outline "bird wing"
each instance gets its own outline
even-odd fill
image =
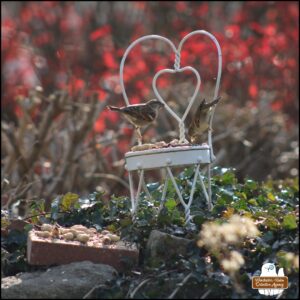
[[[205,99],[204,98],[198,107],[194,116],[191,123],[190,124],[189,128],[188,132],[189,130],[189,135],[193,133],[191,131],[195,128],[199,126],[200,120],[201,112],[203,108],[206,103]]]
[[[200,121],[200,117],[204,115],[205,114],[207,109],[214,105],[218,103],[221,98],[220,96],[209,103],[206,102],[205,97],[202,101],[198,107],[193,119],[193,120],[191,123],[190,127],[199,126]]]
[[[124,114],[129,116],[133,119],[139,121],[141,118],[142,115],[144,121],[148,122],[152,122],[154,120],[155,116],[155,112],[150,109],[149,108],[149,107],[142,105],[144,106],[135,106],[125,107],[122,111]]]

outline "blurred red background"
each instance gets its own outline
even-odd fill
[[[223,57],[223,74],[220,91],[226,91],[232,101],[244,105],[246,101],[252,101],[254,106],[261,98],[268,99],[272,104],[273,109],[282,110],[288,113],[291,121],[298,122],[298,70],[299,58],[298,54],[299,14],[298,2],[281,1],[269,2],[191,2],[187,1],[165,2],[75,2],[52,1],[34,2],[2,2],[2,105],[5,113],[13,106],[15,97],[20,93],[27,93],[28,89],[40,84],[48,93],[56,89],[71,89],[74,93],[88,84],[88,89],[99,92],[99,101],[105,96],[99,82],[117,77],[120,60],[126,47],[135,39],[146,34],[161,34],[176,42],[188,32],[199,29],[204,29],[214,34],[222,47]],[[148,96],[151,86],[149,72],[170,64],[171,60],[158,53],[150,53],[145,61],[141,58],[130,61],[126,69],[125,80],[128,84],[128,93],[133,102],[139,102],[142,97]],[[182,54],[182,64],[201,65],[201,76],[206,80],[211,80],[214,73],[214,46],[202,37],[195,37],[188,42]],[[99,124],[94,124],[99,131],[103,131],[105,127],[101,124],[109,115],[99,118]]]
[[[299,3],[295,1],[225,2],[164,1],[110,2],[37,1],[11,2],[1,2],[2,13],[2,52],[1,94],[2,117],[4,121],[16,123],[22,112],[19,108],[16,99],[20,95],[27,97],[31,88],[42,86],[46,95],[56,90],[67,90],[75,99],[80,92],[87,96],[96,91],[100,103],[105,98],[107,86],[114,92],[113,105],[124,105],[119,82],[119,65],[125,50],[131,42],[143,35],[156,34],[166,36],[176,44],[185,35],[193,30],[203,29],[215,35],[221,45],[223,57],[223,69],[220,92],[225,102],[233,105],[230,114],[235,115],[235,108],[242,108],[274,111],[284,114],[285,135],[293,135],[293,140],[287,141],[297,153],[298,140],[295,136],[295,129],[298,125],[299,101]],[[164,47],[155,42],[136,47],[127,60],[124,77],[127,93],[131,104],[150,100],[152,75],[161,68],[172,67],[174,58]],[[204,83],[208,83],[208,87],[215,83],[217,58],[214,44],[206,37],[193,37],[186,44],[182,52],[182,65],[191,65],[199,70]],[[121,121],[118,115],[104,110],[94,125],[95,134],[102,135],[109,130],[117,130]],[[299,174],[295,168],[292,173],[281,171],[282,175],[272,172],[267,165],[266,171],[260,174],[260,170],[245,172],[241,175],[249,175],[262,179],[269,174],[280,177]],[[132,130],[127,128],[128,123],[122,130],[125,138],[120,138],[118,148],[121,153],[129,150],[127,134],[132,135]],[[159,80],[159,87],[167,89],[170,82],[166,77]],[[229,160],[225,162],[229,166],[234,166],[234,162]],[[102,149],[104,155],[110,151]]]

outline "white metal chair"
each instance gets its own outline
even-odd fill
[[[185,210],[185,214],[186,224],[191,220],[190,209],[194,195],[197,179],[199,181],[206,199],[209,211],[213,208],[211,190],[211,164],[215,158],[213,151],[212,138],[212,121],[216,105],[209,111],[208,118],[209,127],[208,132],[208,140],[207,144],[172,147],[139,151],[130,151],[125,154],[126,168],[128,172],[130,189],[131,207],[132,216],[135,214],[142,189],[150,199],[151,197],[150,193],[145,182],[145,170],[156,169],[166,169],[166,174],[164,180],[165,184],[162,192],[161,203],[165,201],[167,190],[167,182],[170,177],[180,201]],[[167,111],[177,120],[179,128],[179,143],[183,144],[187,142],[185,135],[185,126],[184,122],[187,115],[199,92],[201,81],[200,75],[197,70],[190,66],[180,67],[180,56],[181,50],[186,40],[192,36],[199,34],[207,36],[215,43],[218,54],[218,71],[216,83],[214,91],[214,99],[218,97],[222,68],[222,57],[220,45],[215,37],[205,30],[197,30],[190,33],[183,38],[179,44],[178,48],[167,38],[157,35],[150,35],[144,36],[136,40],[129,46],[125,52],[120,65],[120,82],[123,95],[126,105],[130,104],[125,90],[123,78],[123,71],[126,58],[133,47],[143,41],[150,39],[157,39],[166,42],[170,45],[175,54],[175,60],[174,69],[164,69],[157,72],[153,79],[152,86],[155,94],[158,99],[165,104]],[[197,81],[195,92],[190,100],[186,110],[181,118],[164,102],[156,87],[156,82],[159,76],[164,73],[169,73],[171,74],[185,71],[190,70],[195,74]],[[185,202],[172,172],[172,167],[185,166],[190,166],[195,165],[195,171],[189,198],[188,203]],[[208,165],[207,171],[208,185],[206,190],[201,173],[200,165]],[[138,172],[139,177],[139,181],[136,194],[132,177],[134,171]]]

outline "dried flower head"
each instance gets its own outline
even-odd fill
[[[230,245],[235,245],[239,244],[246,238],[251,238],[255,237],[259,235],[259,231],[254,223],[251,219],[245,217],[241,217],[237,215],[233,215],[229,220],[228,223],[221,224],[217,224],[213,222],[209,223],[205,223],[201,232],[200,233],[200,239],[198,242],[199,247],[205,246],[208,250],[216,251],[227,248],[229,244]]]
[[[229,273],[234,273],[239,270],[242,265],[244,265],[245,262],[243,257],[239,252],[235,251],[231,251],[228,258],[221,260],[221,264],[222,264],[224,270]]]

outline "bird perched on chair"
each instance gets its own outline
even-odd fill
[[[156,99],[153,99],[143,104],[139,104],[129,105],[124,107],[120,107],[108,106],[111,111],[116,111],[121,113],[135,128],[137,132],[139,145],[143,144],[142,143],[142,137],[140,132],[140,128],[149,124],[153,122],[157,118],[159,109],[165,106],[163,103]]]
[[[221,98],[220,96],[209,103],[206,103],[206,101],[204,98],[200,104],[188,129],[188,136],[192,144],[198,144],[200,143],[200,139],[203,134],[209,127],[209,120],[207,119],[207,115],[209,111],[210,108],[218,103]]]

